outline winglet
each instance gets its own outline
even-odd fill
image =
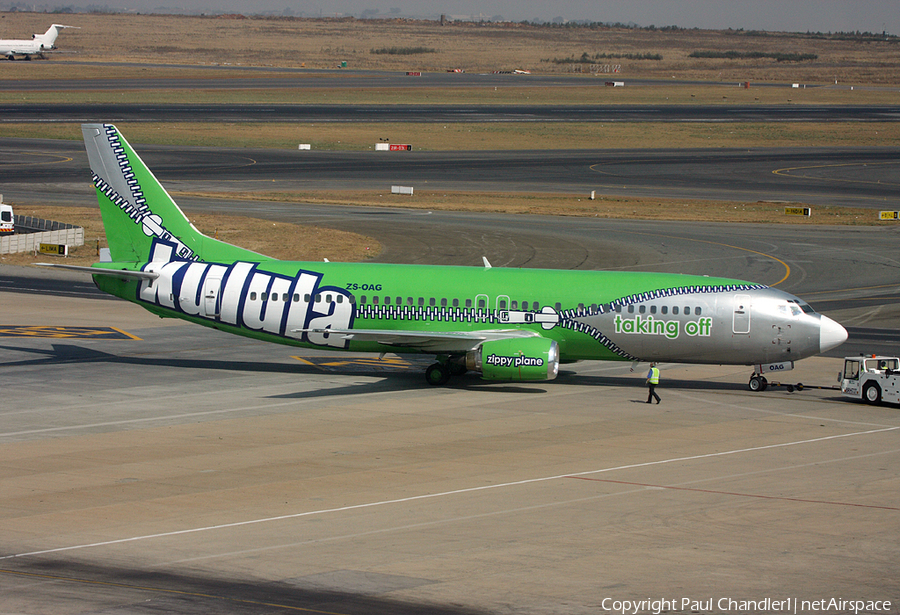
[[[489,269],[493,267],[492,266],[486,257],[487,256],[482,256],[485,269]]]

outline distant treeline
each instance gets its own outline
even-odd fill
[[[398,55],[409,55],[429,53],[435,53],[438,51],[434,48],[422,47],[384,47],[379,49],[371,49],[370,53],[375,54]]]
[[[758,52],[760,51],[743,52],[732,50],[727,51],[695,51],[688,55],[693,58],[739,59],[754,59],[769,58],[774,59],[779,62],[792,62],[814,60],[818,58],[817,54],[805,53]]]
[[[664,58],[660,54],[642,53],[638,54],[628,53],[598,53],[591,55],[585,51],[579,59],[572,56],[565,58],[542,59],[543,62],[558,64],[568,64],[577,63],[590,64],[595,63],[600,60],[611,59],[648,60],[660,61]]]

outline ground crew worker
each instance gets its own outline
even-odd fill
[[[660,402],[660,398],[655,391],[656,386],[659,384],[660,371],[657,366],[657,363],[651,363],[650,370],[647,376],[646,382],[649,390],[647,402],[645,403],[651,403],[652,398],[655,398],[658,405]]]

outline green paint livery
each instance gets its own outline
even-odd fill
[[[89,268],[101,290],[139,304],[161,317],[173,317],[256,339],[298,346],[382,353],[421,353],[435,355],[438,361],[425,373],[429,383],[444,384],[451,374],[473,369],[489,380],[543,380],[555,378],[559,364],[581,360],[640,360],[752,364],[803,358],[844,340],[844,329],[785,292],[738,280],[676,274],[518,269],[467,267],[279,261],[205,236],[196,229],[113,125],[83,125],[84,136],[112,259]],[[782,332],[773,338],[772,327]]]

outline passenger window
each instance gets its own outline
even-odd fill
[[[584,311],[585,306],[584,305],[583,303],[579,303],[577,307],[578,311]]]
[[[364,296],[360,296],[360,304],[366,304],[367,302],[367,296],[363,295]],[[308,302],[308,299],[307,300]]]
[[[396,296],[396,305],[398,306],[402,306],[403,302],[402,297],[398,296],[397,298]]]
[[[662,306],[661,309],[661,313],[664,315],[668,313],[668,306]]]
[[[440,306],[445,309],[448,305],[448,300],[445,298],[441,298],[440,302]]]
[[[472,300],[470,299],[466,299],[465,302],[465,307],[467,308],[471,308],[472,306]]]
[[[483,310],[486,306],[486,303],[484,299],[479,299],[478,302],[478,308],[479,310]]]
[[[655,305],[651,305],[650,308],[650,313],[652,314],[656,314],[657,312],[657,306]]]
[[[457,308],[459,308],[460,304],[460,300],[458,298],[454,298],[452,301],[452,307]]]
[[[418,300],[418,305],[419,307],[423,307],[424,305],[424,299],[423,297],[419,297]]]
[[[339,303],[343,303],[343,295],[337,295],[336,298],[336,302]]]
[[[294,293],[293,296],[293,302],[299,302],[300,298],[300,297],[299,293]]]
[[[252,301],[256,301],[257,297],[257,293],[255,292],[251,292],[250,295],[250,300]]]
[[[646,306],[644,305],[640,305],[638,310],[640,314],[642,314],[646,313]]]
[[[672,314],[674,315],[678,315],[679,313],[679,309],[677,306],[673,306],[672,310]]]
[[[413,306],[414,304],[414,299],[411,297],[410,296],[407,300],[407,305],[409,306]]]
[[[518,308],[518,302],[514,300],[512,301],[511,302],[511,309],[513,310],[517,310]]]
[[[268,299],[268,293],[261,293],[260,297],[262,301],[267,301]]]
[[[331,294],[327,294],[325,297],[326,302],[327,304],[331,304],[333,301],[333,297]]]
[[[523,311],[527,311],[528,309],[529,303],[526,301],[522,301],[522,308],[521,308]]]
[[[436,306],[436,302],[435,298],[429,298],[429,305],[430,307],[434,307]]]
[[[558,311],[561,311],[562,307],[561,308],[561,303],[557,302],[553,305],[555,305],[555,309]]]
[[[373,296],[372,301],[374,305],[378,305],[379,303],[379,297],[377,296]]]
[[[507,302],[505,299],[501,299],[499,302],[499,309],[504,310],[508,309],[507,308]]]
[[[635,312],[635,308],[633,304],[630,305],[629,304],[627,309],[628,313],[633,313]]]
[[[695,307],[694,314],[697,316],[701,315],[702,312],[701,307]]]

